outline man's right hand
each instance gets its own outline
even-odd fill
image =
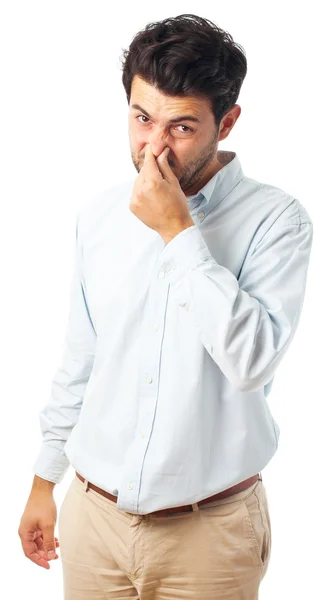
[[[50,570],[49,560],[60,558],[56,553],[56,549],[59,545],[58,538],[54,538],[54,531],[57,518],[57,511],[55,502],[52,494],[49,490],[37,489],[32,489],[19,525],[18,533],[20,537],[22,546],[25,556],[38,565]],[[50,550],[53,554],[49,555]]]

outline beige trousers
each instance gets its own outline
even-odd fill
[[[61,506],[58,519],[59,554],[61,560],[63,576],[64,600],[104,600],[108,599],[175,600],[257,600],[260,582],[267,571],[271,550],[271,528],[269,510],[265,488],[261,478],[246,490],[228,497],[197,507],[195,511],[174,513],[165,516],[141,515],[119,511],[115,503],[88,487],[75,475],[68,489]]]

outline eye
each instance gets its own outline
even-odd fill
[[[143,118],[148,120],[148,118],[144,115],[138,115],[136,118],[138,119],[142,117]],[[145,120],[144,123],[146,122]]]
[[[187,126],[183,125],[179,125],[179,127],[182,127],[186,129],[187,131],[184,132],[185,133],[188,131],[194,131],[192,129]]]
[[[195,131],[191,128],[185,125],[177,125],[176,128],[179,127],[181,127],[185,129],[186,130],[181,132],[183,133],[191,132]],[[135,118],[138,119],[142,118],[148,120],[146,121],[139,121],[140,123],[144,124],[148,121],[149,121],[148,117],[145,116],[147,115],[139,115]]]

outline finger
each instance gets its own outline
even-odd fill
[[[36,530],[38,531],[34,533],[38,535],[37,536],[34,540],[37,546],[38,550],[43,551],[43,557],[46,553],[44,546],[44,544],[41,530]],[[60,544],[59,545],[59,541],[57,537],[55,537],[55,547],[58,548]]]
[[[35,538],[41,536],[42,536],[42,531],[41,529],[37,529],[34,533],[33,535]],[[55,541],[59,542],[59,538],[55,536],[54,537]]]
[[[51,567],[50,566],[47,560],[41,555],[42,551],[39,551],[35,543],[33,542],[27,541],[23,541],[22,546],[25,556],[30,560],[39,566],[49,569]]]
[[[36,547],[37,545],[38,550],[44,551],[44,547],[43,538],[41,537],[36,537],[35,541]]]
[[[39,566],[40,566],[46,569],[50,569],[50,565],[48,561],[42,557],[41,557],[37,554],[31,554],[31,555],[27,557],[33,562]]]
[[[170,182],[174,181],[175,177],[175,176],[170,166],[168,161],[168,157],[170,149],[169,147],[166,147],[157,159],[157,163],[160,171],[164,179],[165,179]]]
[[[43,529],[43,534],[44,548],[47,552],[47,557],[50,558],[54,558],[55,556],[55,549],[54,530],[54,526],[52,525],[46,525]]]
[[[35,553],[40,556],[39,557],[44,559],[47,560],[52,560],[52,558],[49,558],[46,551],[44,547],[43,538],[41,537],[37,537],[33,543],[35,544],[35,549],[34,547]],[[58,555],[55,554],[54,559],[58,558]]]
[[[146,150],[144,158],[144,163],[143,165],[144,169],[144,173],[146,177],[155,177],[160,178],[160,171],[154,155],[151,148],[150,144],[148,144]]]

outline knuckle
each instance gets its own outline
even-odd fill
[[[145,184],[147,192],[151,193],[154,189],[156,184],[152,181],[149,181]]]
[[[54,522],[49,520],[42,522],[42,527],[40,528],[44,531],[50,532],[51,531],[54,529]]]

